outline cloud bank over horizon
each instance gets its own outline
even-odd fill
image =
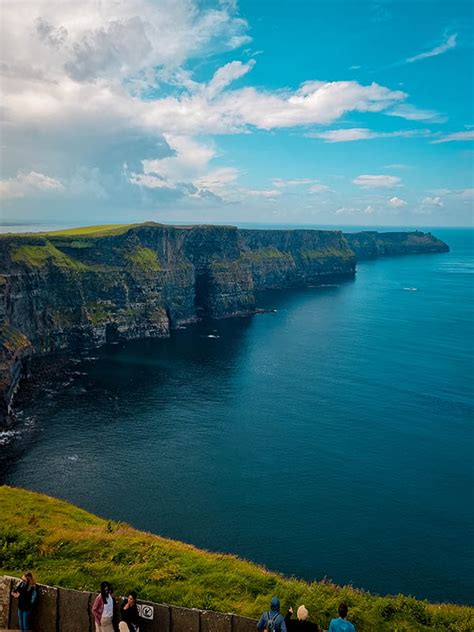
[[[284,223],[334,223],[346,213],[362,223],[403,224],[425,222],[465,224],[472,207],[472,154],[468,148],[474,137],[469,121],[449,112],[435,89],[430,100],[420,99],[401,78],[362,76],[358,66],[344,73],[323,63],[325,47],[302,37],[285,43],[296,55],[310,51],[321,61],[312,69],[290,67],[270,35],[272,15],[265,15],[268,5],[257,3],[264,18],[254,20],[249,6],[230,1],[202,4],[194,0],[137,0],[125,3],[104,3],[94,0],[78,3],[38,1],[26,4],[9,3],[2,7],[1,79],[2,83],[2,147],[0,193],[3,219],[58,221],[62,223],[105,223],[112,220],[203,221],[248,221]],[[409,70],[447,58],[460,48],[460,36],[452,34],[436,47],[406,59]],[[415,166],[402,174],[404,157],[415,155]],[[464,163],[459,174],[452,167],[452,160]],[[318,23],[318,6],[313,5],[311,18]],[[431,169],[442,160],[446,169]],[[394,167],[386,174],[383,164]],[[431,194],[436,187],[445,193]]]

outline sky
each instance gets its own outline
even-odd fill
[[[146,221],[165,222],[407,226],[471,226],[474,204],[474,153],[473,24],[474,2],[455,0],[212,0],[58,0],[0,0],[0,88],[1,92],[0,221],[4,223],[51,223],[74,225]]]

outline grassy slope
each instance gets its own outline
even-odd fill
[[[133,588],[139,591],[141,598],[178,605],[234,612],[255,617],[266,608],[272,594],[280,595],[283,608],[304,603],[316,619],[325,624],[343,598],[350,604],[352,618],[360,631],[394,632],[425,630],[466,632],[474,629],[474,609],[452,605],[433,605],[407,597],[377,597],[350,587],[341,588],[329,583],[308,583],[269,572],[258,566],[232,556],[209,553],[185,544],[138,531],[122,523],[107,521],[65,502],[32,492],[3,486],[0,490],[0,573],[18,575],[27,568],[33,569],[39,582],[79,589],[96,590],[100,581],[107,578],[115,585],[118,595]]]

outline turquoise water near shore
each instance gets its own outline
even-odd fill
[[[7,458],[0,462],[1,481],[41,491],[69,500],[99,514],[209,549],[232,552],[277,570],[309,579],[329,578],[380,593],[407,593],[430,599],[474,603],[474,547],[473,314],[474,231],[466,229],[432,230],[452,247],[451,253],[391,258],[359,263],[355,281],[305,290],[264,293],[259,304],[277,312],[201,324],[175,333],[170,340],[135,342],[96,350],[57,376],[52,376],[30,402],[23,402],[22,420],[13,434],[0,437]]]

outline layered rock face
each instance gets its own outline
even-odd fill
[[[207,226],[177,227],[154,224],[143,224],[94,233],[78,232],[6,236],[0,237],[0,421],[7,416],[14,391],[21,375],[27,372],[32,353],[43,354],[62,349],[98,345],[123,339],[169,336],[171,328],[206,317],[216,318],[253,313],[256,307],[256,292],[269,288],[303,287],[354,276],[356,258],[413,252],[442,252],[448,247],[432,236],[419,233],[364,233],[344,236],[340,231],[296,230],[242,230],[229,226]]]
[[[431,234],[418,231],[410,232],[391,232],[379,233],[375,231],[366,231],[357,233],[350,233],[344,234],[350,247],[354,252],[358,260],[368,259],[383,256],[391,256],[413,254],[425,254],[445,252],[449,252],[449,246],[445,243]]]

